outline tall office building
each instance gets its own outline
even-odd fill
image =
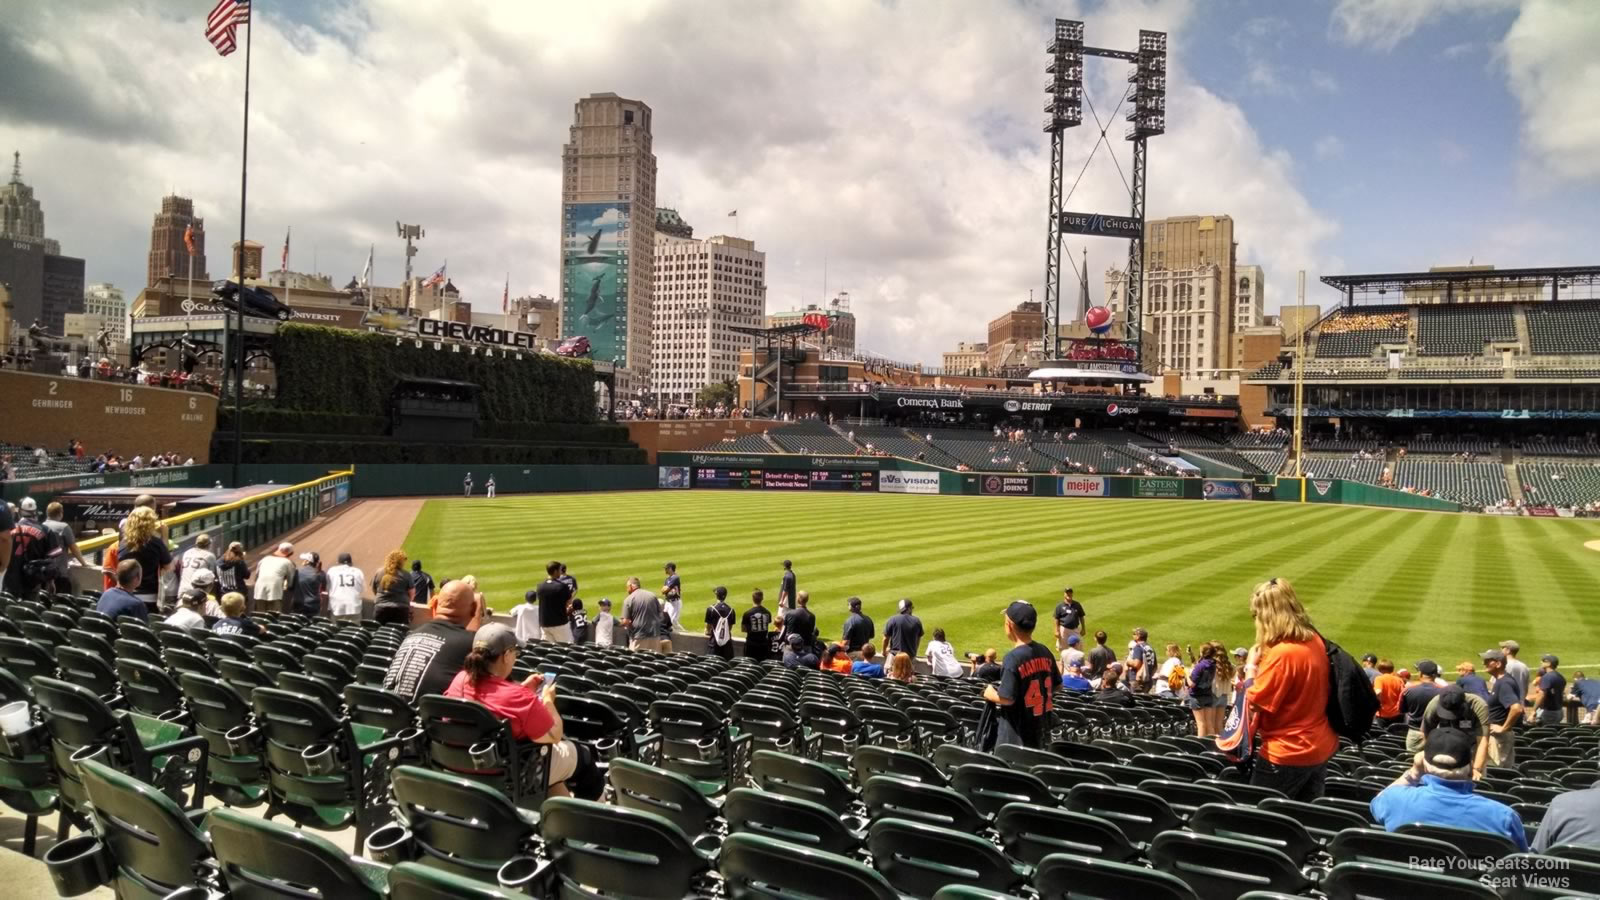
[[[731,326],[762,328],[765,308],[765,254],[750,240],[720,234],[701,241],[664,232],[656,233],[654,260],[655,304],[653,314],[652,391],[661,401],[691,403],[701,388],[738,378],[740,350],[750,347],[750,337],[731,331]]]
[[[1261,265],[1241,264],[1236,267],[1234,278],[1234,293],[1233,302],[1235,331],[1261,326],[1264,321],[1264,273]],[[1236,358],[1235,365],[1239,364]]]
[[[653,292],[652,271],[655,248],[655,197],[656,163],[652,150],[651,111],[646,104],[607,92],[579,99],[563,152],[560,322],[562,338],[583,335],[590,340],[592,359],[617,363],[616,386],[620,396],[638,397],[650,391]]]
[[[192,270],[197,281],[209,281],[206,263],[204,220],[194,215],[193,200],[175,195],[168,195],[162,198],[160,211],[154,217],[151,233],[147,270],[147,286],[154,286],[161,278],[188,279],[190,270],[190,256],[184,241],[185,230],[192,226],[195,251]]]
[[[1231,216],[1175,216],[1145,222],[1145,274],[1142,295],[1142,330],[1157,342],[1158,350],[1153,359],[1160,368],[1197,376],[1203,370],[1227,369],[1232,364],[1235,309],[1236,248]],[[1126,272],[1114,268],[1106,271],[1106,306],[1121,316],[1126,310]]]
[[[122,341],[127,339],[125,320],[128,312],[128,304],[121,289],[109,283],[96,283],[86,288],[84,294],[84,314],[99,317],[101,326],[109,330],[115,340]]]
[[[60,255],[59,242],[46,238],[44,217],[41,204],[34,196],[33,189],[21,181],[20,150],[13,153],[13,165],[11,177],[8,183],[0,187],[0,238],[41,245],[45,254]]]
[[[83,311],[84,260],[61,255],[59,242],[46,236],[42,205],[35,197],[32,188],[21,180],[20,152],[15,152],[10,182],[0,186],[0,282],[10,285],[11,319],[25,330],[36,319],[49,333],[58,335],[64,332],[66,314]]]

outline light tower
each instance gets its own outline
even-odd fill
[[[418,251],[412,242],[425,236],[425,230],[421,225],[401,224],[397,219],[396,224],[397,236],[405,240],[406,244],[405,248],[404,291],[406,311],[409,315],[413,307],[412,288],[412,259]]]

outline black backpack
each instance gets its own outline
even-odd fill
[[[1329,663],[1329,692],[1325,715],[1336,734],[1359,743],[1367,734],[1379,710],[1379,703],[1370,681],[1352,656],[1330,639],[1322,635]]]

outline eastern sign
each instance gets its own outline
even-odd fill
[[[1135,483],[1134,490],[1134,497],[1175,499],[1183,497],[1182,479],[1172,478],[1138,478]]]
[[[1062,233],[1113,237],[1133,239],[1142,237],[1144,230],[1142,220],[1124,216],[1075,212],[1062,212],[1059,220]]]

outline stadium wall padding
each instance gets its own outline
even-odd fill
[[[555,492],[608,491],[655,489],[658,483],[657,467],[645,465],[619,465],[471,466],[459,464],[416,465],[364,464],[356,466],[351,488],[355,497],[424,496],[431,495],[458,496],[464,493],[463,480],[470,470],[474,481],[473,495],[483,497],[486,479],[493,474],[499,494]]]
[[[591,362],[541,353],[478,350],[466,344],[429,342],[311,325],[285,324],[278,329],[274,352],[278,408],[356,416],[383,415],[389,408],[391,394],[399,379],[406,376],[468,382],[480,385],[479,407],[483,422],[592,422],[595,416],[594,371]]]
[[[1444,500],[1353,481],[1343,481],[1341,487],[1340,503],[1399,508],[1447,511],[1461,511],[1460,504]]]

